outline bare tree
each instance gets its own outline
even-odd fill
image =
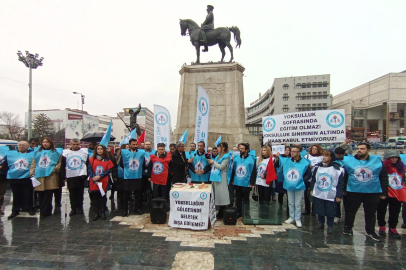
[[[0,116],[1,130],[7,139],[17,140],[21,139],[24,135],[24,131],[26,127],[23,125],[18,114],[14,114],[10,112],[4,111],[0,112]]]

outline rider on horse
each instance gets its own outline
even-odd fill
[[[207,11],[208,15],[207,15],[205,20],[201,25],[201,41],[204,42],[205,46],[203,52],[208,52],[207,40],[206,33],[204,32],[214,30],[214,18],[213,11],[214,7],[212,5],[208,5],[207,7]]]

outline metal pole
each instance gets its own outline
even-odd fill
[[[82,109],[82,138],[83,138],[85,134],[84,133],[84,113],[83,108],[84,98],[82,94],[81,95]]]
[[[28,138],[29,140],[32,136],[32,69],[30,65],[29,70],[29,98],[28,115]]]

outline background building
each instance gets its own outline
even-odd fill
[[[347,136],[355,140],[362,140],[367,138],[376,137],[376,133],[382,141],[389,137],[403,135],[405,124],[406,96],[406,71],[398,73],[390,73],[361,85],[338,95],[334,96],[331,108],[336,109],[345,109],[346,119]]]
[[[330,77],[329,73],[324,75],[314,75],[280,78],[275,78],[271,88],[266,91],[263,95],[259,94],[259,98],[246,107],[246,125],[251,135],[258,135],[262,141],[262,117],[270,115],[275,115],[303,111],[326,110],[330,108],[332,98],[330,94]]]

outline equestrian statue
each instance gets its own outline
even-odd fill
[[[195,46],[196,50],[197,57],[196,64],[200,63],[200,47],[204,46],[203,52],[208,52],[208,46],[212,46],[218,44],[222,54],[221,62],[223,62],[225,54],[225,46],[229,49],[231,54],[230,63],[234,59],[233,54],[233,48],[230,43],[231,37],[231,32],[235,33],[234,34],[234,39],[237,44],[236,48],[240,47],[241,43],[240,32],[239,28],[235,26],[229,27],[221,27],[214,29],[214,16],[213,11],[214,7],[211,5],[207,5],[207,15],[205,21],[201,25],[201,27],[191,19],[180,20],[181,35],[183,36],[187,35],[186,31],[188,31],[192,45]]]

